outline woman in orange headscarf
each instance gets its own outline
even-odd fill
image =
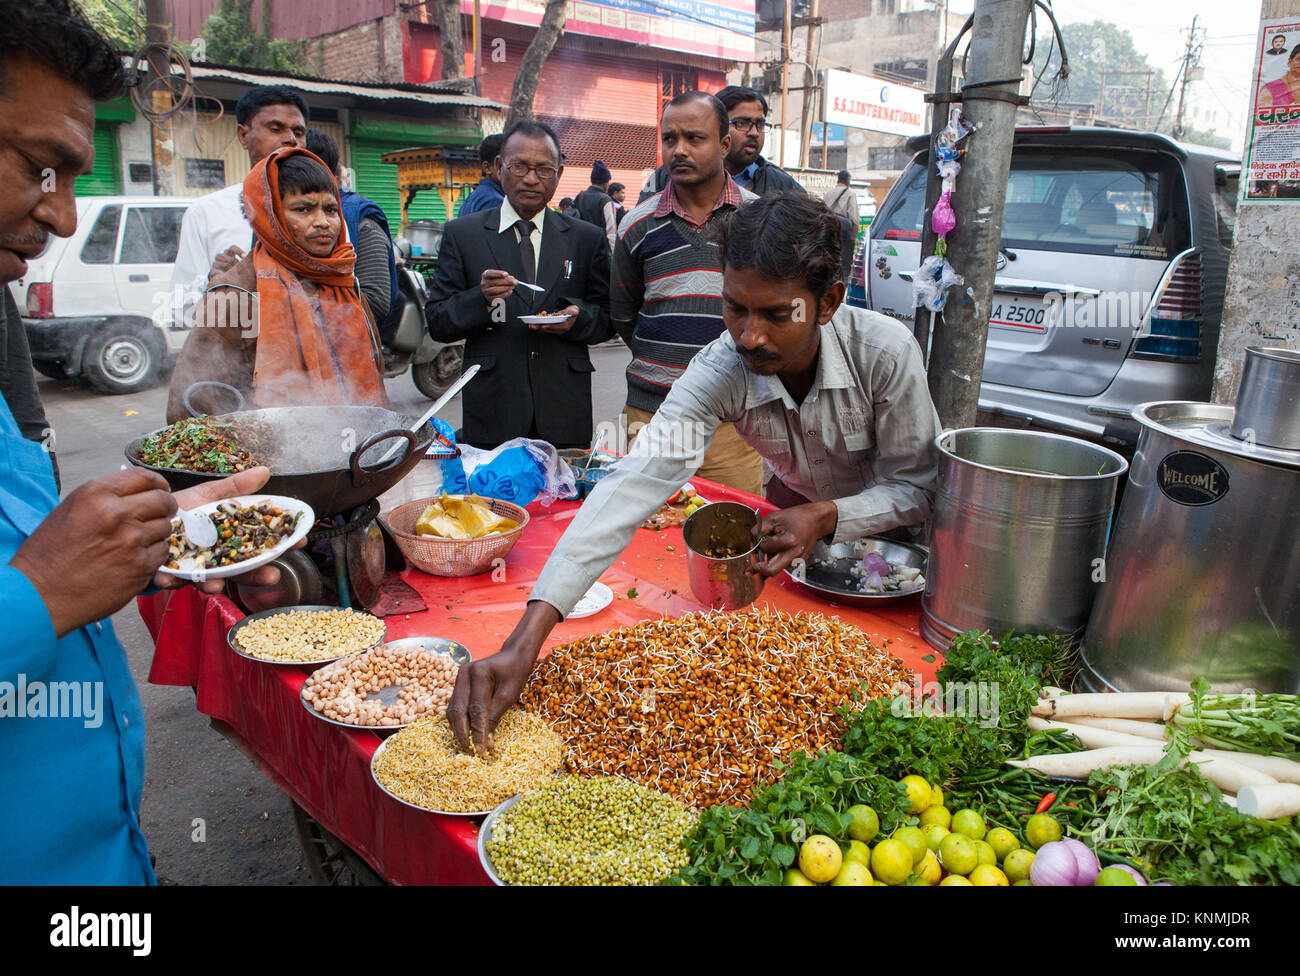
[[[256,164],[243,183],[243,204],[257,240],[250,254],[225,273],[214,275],[194,317],[194,325],[177,362],[170,389],[167,417],[169,423],[186,417],[185,392],[195,382],[216,381],[234,386],[256,407],[325,404],[385,405],[381,351],[377,332],[354,278],[355,252],[344,231],[336,183],[323,162],[306,150],[286,147]],[[209,389],[196,391],[191,403],[199,410],[218,410]]]

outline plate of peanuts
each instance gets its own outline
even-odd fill
[[[462,644],[443,638],[417,637],[393,641],[375,649],[340,659],[313,672],[304,683],[300,692],[301,703],[316,717],[332,724],[384,733],[404,728],[425,715],[444,715],[460,666],[470,661],[470,653]]]

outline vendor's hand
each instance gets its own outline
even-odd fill
[[[460,747],[467,751],[485,752],[493,746],[492,735],[503,714],[515,704],[549,632],[560,619],[559,611],[541,600],[529,603],[523,616],[498,653],[461,667],[445,715]]]
[[[258,466],[224,479],[208,482],[173,493],[177,503],[182,508],[191,509],[228,498],[255,493],[265,485],[271,473],[268,467]],[[278,583],[281,571],[273,565],[266,565],[237,576],[208,580],[195,584],[203,592],[213,594],[222,592],[227,582],[238,582],[247,585],[269,586]],[[165,589],[180,588],[189,582],[171,574],[158,572],[154,575],[153,585]],[[307,544],[304,538],[291,548],[301,548]]]
[[[556,335],[563,335],[568,333],[575,323],[580,313],[580,309],[574,305],[570,305],[565,308],[559,310],[554,314],[567,316],[563,321],[554,323],[536,324],[530,324],[529,328],[535,331],[540,331]]]
[[[245,256],[245,252],[238,246],[232,245],[217,255],[214,260],[208,277],[227,271],[233,267]]]
[[[838,509],[832,501],[820,501],[799,505],[766,515],[755,529],[755,534],[762,537],[761,548],[768,558],[754,567],[753,572],[766,577],[773,577],[786,569],[797,559],[806,559],[819,539],[835,531],[838,519]]]
[[[487,269],[482,273],[480,281],[480,289],[487,304],[491,306],[497,301],[506,299],[514,290],[518,284],[518,280],[504,270]]]
[[[167,540],[177,503],[160,474],[132,467],[83,484],[52,510],[11,558],[9,565],[23,573],[41,595],[58,637],[115,613],[144,588],[168,554]]]

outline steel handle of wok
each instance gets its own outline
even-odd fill
[[[246,404],[243,394],[236,388],[228,384],[216,381],[200,381],[192,384],[185,390],[182,399],[182,405],[191,418],[205,415],[192,405],[191,398],[194,394],[204,388],[212,388],[234,396],[236,404],[233,410],[227,412],[239,412],[243,410]]]
[[[418,439],[413,431],[403,428],[395,428],[376,433],[366,438],[351,454],[349,463],[354,486],[359,486],[368,480],[404,463],[415,449]],[[362,465],[361,460],[365,453],[378,444],[390,438],[397,438],[398,441],[373,468]],[[404,443],[408,449],[398,459],[390,464],[385,462]]]
[[[473,364],[466,370],[462,374],[457,380],[410,428],[411,432],[416,433],[443,407],[481,370],[481,364]],[[381,465],[388,460],[400,445],[396,444],[379,460]]]

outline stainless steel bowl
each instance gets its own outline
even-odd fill
[[[523,797],[519,794],[506,800],[491,812],[484,820],[479,829],[477,843],[477,848],[480,865],[494,885],[505,886],[505,884],[496,873],[487,849],[487,845],[492,839],[493,831],[497,821]]]
[[[692,592],[699,602],[714,609],[735,610],[752,604],[763,589],[765,578],[751,571],[763,559],[758,540],[752,533],[759,517],[753,508],[734,502],[717,502],[702,506],[688,517],[683,527],[683,536],[687,549],[689,579]],[[707,555],[705,551],[722,545],[738,552],[736,556],[721,558]]]
[[[928,560],[927,551],[920,546],[874,537],[861,540],[868,546],[859,550],[854,543],[840,543],[830,546],[818,541],[801,570],[786,569],[786,576],[801,587],[818,596],[845,605],[878,608],[897,604],[922,595],[924,584],[905,591],[876,594],[860,592],[857,588],[859,581],[850,571],[868,552],[876,552],[889,563],[917,568],[925,576]]]

